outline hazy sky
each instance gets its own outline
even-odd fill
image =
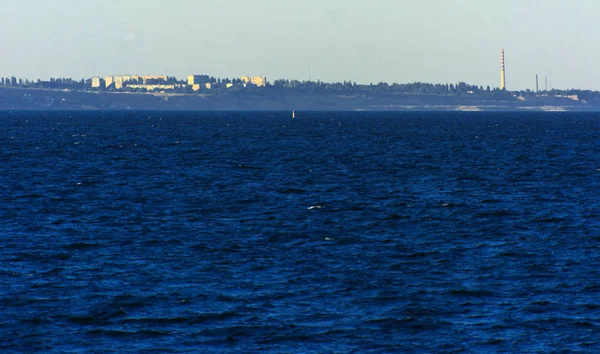
[[[424,81],[438,83],[466,82],[479,85],[499,86],[499,50],[505,47],[507,66],[507,85],[509,89],[534,88],[536,72],[540,74],[540,84],[546,72],[553,87],[600,89],[600,69],[596,63],[600,61],[600,0],[230,0],[110,0],[98,1],[76,0],[0,0],[0,75],[31,78],[68,77],[77,78],[118,74],[163,74],[180,77],[195,73],[204,73],[219,77],[235,77],[243,75],[263,75],[271,81],[278,78],[308,79],[310,64],[313,80],[335,81],[350,80],[362,83]]]

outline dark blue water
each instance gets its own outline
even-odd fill
[[[600,114],[482,113],[300,113],[293,121],[288,113],[0,113],[0,352],[208,352],[223,353],[254,352],[503,352],[600,351]]]

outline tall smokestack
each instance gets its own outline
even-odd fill
[[[546,93],[548,91],[548,87],[547,74],[545,74],[545,89]]]
[[[505,91],[506,87],[505,66],[505,59],[504,54],[504,50],[502,47],[500,55],[501,67],[501,74],[500,89]]]
[[[539,85],[538,74],[536,74],[536,93],[539,93]]]

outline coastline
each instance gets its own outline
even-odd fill
[[[578,111],[600,111],[600,103],[575,101],[564,97],[538,96],[525,100],[515,97],[499,99],[487,96],[469,95],[396,94],[383,93],[365,94],[347,94],[319,93],[264,89],[255,91],[220,94],[154,93],[104,92],[60,90],[24,88],[0,88],[0,110],[163,110],[167,111],[188,110],[284,111],[289,110],[356,111],[464,111],[468,112],[493,111],[528,111],[551,112]]]

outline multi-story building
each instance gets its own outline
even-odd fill
[[[114,88],[117,89],[122,89],[124,81],[123,78],[123,76],[115,76],[114,78],[113,76],[114,84]]]
[[[129,88],[136,89],[145,89],[149,91],[158,90],[171,90],[175,89],[175,85],[174,84],[170,84],[164,85],[158,84],[154,85],[150,84],[131,84],[126,86]]]
[[[113,82],[113,78],[112,76],[108,76],[106,77],[105,78],[105,86],[106,88],[110,88],[112,86]]]
[[[152,80],[156,82],[160,85],[159,82],[166,82],[167,80],[167,76],[163,75],[146,75],[144,76],[136,76],[137,79],[141,79],[142,83],[144,84],[148,84],[148,80]]]
[[[209,82],[202,84],[195,84],[191,85],[193,91],[197,91],[200,90],[201,87],[205,87],[206,89],[210,89],[212,88],[212,84]]]
[[[248,84],[249,83],[255,85],[259,87],[265,87],[267,83],[267,81],[266,77],[257,76],[253,77],[247,76],[243,76],[239,78],[244,84]]]
[[[189,75],[187,81],[189,86],[198,85],[203,85],[210,82],[210,77],[207,75]]]
[[[101,79],[98,77],[92,77],[91,82],[91,87],[94,88],[99,88],[101,85]]]
[[[123,75],[121,76],[108,76],[104,78],[105,86],[107,88],[115,87],[113,88],[117,89],[121,89],[125,86],[129,86],[127,83],[139,84],[148,85],[150,80],[154,81],[149,84],[156,85],[162,85],[166,84],[167,76],[163,75],[148,75],[144,76],[134,75]],[[98,82],[94,81],[97,78],[92,78],[92,87],[96,87],[100,87],[100,78],[98,78]],[[98,84],[98,86],[93,85]]]

